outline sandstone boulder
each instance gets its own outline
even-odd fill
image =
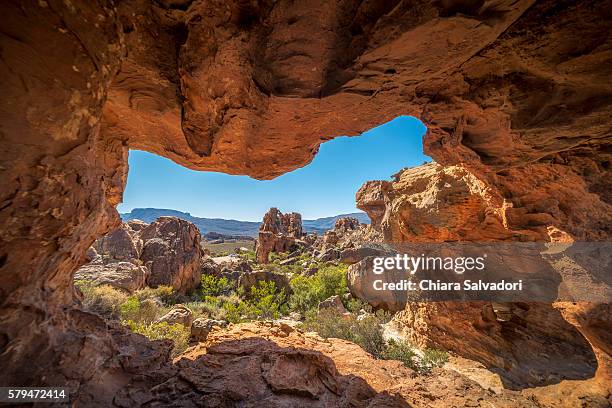
[[[359,221],[355,218],[351,217],[343,217],[336,220],[334,227],[334,231],[337,233],[343,234],[349,231],[357,230],[361,225]]]
[[[296,241],[302,237],[303,233],[302,228],[301,215],[297,213],[290,213],[284,214],[275,208],[271,208],[265,215],[259,231],[258,238],[256,244],[256,258],[259,263],[269,263],[269,253],[274,252],[279,253],[294,250],[296,245]]]
[[[103,236],[96,240],[93,246],[97,253],[102,255],[105,263],[116,261],[120,261],[133,262],[139,259],[142,245],[138,238],[134,238],[132,230],[128,224],[122,223],[120,227],[108,234]]]
[[[277,290],[284,290],[286,295],[290,294],[291,288],[290,290],[289,280],[286,275],[267,271],[253,271],[240,274],[238,282],[238,286],[244,288],[247,293],[249,292],[251,287],[256,285],[260,282],[265,281],[269,281],[274,282]]]
[[[214,327],[227,327],[227,321],[218,320],[203,318],[198,318],[192,321],[190,335],[190,340],[194,342],[206,342],[208,335],[213,328]]]
[[[132,219],[127,222],[128,225],[133,231],[137,232],[148,226],[150,224],[145,223],[145,222],[138,219]]]
[[[308,277],[314,276],[318,271],[320,269],[316,266],[309,266],[303,270],[302,275]]]
[[[327,309],[330,309],[342,314],[346,313],[347,311],[342,301],[340,296],[334,295],[320,302],[318,306],[319,311]]]
[[[390,182],[385,181],[367,182],[357,193],[357,207],[368,213],[374,227],[381,231],[386,242],[425,242],[472,241],[533,240],[537,235],[530,231],[509,229],[505,216],[506,212],[506,203],[502,197],[468,169],[460,165],[443,167],[434,163],[404,170],[396,175],[396,181]]]
[[[388,256],[391,252],[387,249],[379,246],[369,245],[364,245],[354,248],[348,248],[341,251],[339,257],[340,261],[347,264],[353,264],[359,262],[367,257],[374,256]]]
[[[212,275],[216,276],[220,273],[221,269],[220,265],[215,262],[211,257],[207,256],[206,256],[201,259],[201,271],[202,275]]]
[[[201,274],[201,268],[202,250],[200,246],[200,233],[195,225],[175,217],[160,217],[159,219],[140,231],[140,236],[144,243],[141,259],[151,272],[147,282],[149,286],[169,285],[182,294],[194,289],[199,285]]]
[[[253,270],[250,264],[242,258],[234,254],[231,254],[227,256],[217,257],[213,257],[212,260],[217,266],[220,272],[225,273],[236,271],[239,272],[249,272]]]
[[[149,270],[143,266],[139,266],[129,262],[115,262],[107,264],[87,264],[80,268],[75,274],[74,279],[86,281],[90,282],[97,286],[102,285],[109,285],[118,289],[124,290],[130,293],[145,287],[147,278],[149,274]]]
[[[340,257],[340,251],[336,249],[332,248],[330,248],[325,250],[318,255],[317,256],[317,260],[321,262],[326,262],[338,260]]]
[[[289,257],[279,262],[279,265],[283,266],[287,265],[291,265],[296,263],[298,259],[297,257]]]
[[[168,313],[158,319],[158,322],[166,322],[170,324],[181,324],[186,327],[191,327],[193,320],[193,312],[188,308],[182,305],[178,304],[173,307]]]

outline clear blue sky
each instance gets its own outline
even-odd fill
[[[359,211],[355,208],[355,193],[368,180],[387,180],[401,168],[416,166],[432,159],[423,154],[422,140],[425,130],[424,126],[417,118],[403,116],[369,131],[358,137],[338,137],[321,145],[319,153],[309,165],[278,177],[273,180],[259,181],[246,176],[236,176],[212,172],[201,172],[190,170],[162,157],[142,151],[130,151],[128,180],[123,203],[118,206],[118,210],[123,213],[139,207],[163,208],[188,212],[197,217],[234,219],[259,222],[270,207],[277,207],[284,212],[297,211],[305,220]]]

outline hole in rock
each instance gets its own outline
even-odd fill
[[[381,358],[390,353],[418,371],[446,362],[448,354],[428,348],[420,358],[406,339],[390,351],[377,349],[365,339],[392,316],[387,312],[368,321],[370,326],[352,326],[350,320],[371,307],[359,299],[346,297],[348,265],[339,262],[338,230],[351,230],[347,237],[368,242],[376,231],[366,225],[370,223],[368,216],[356,208],[356,193],[364,183],[373,180],[390,180],[404,167],[414,167],[432,160],[422,152],[423,124],[415,118],[399,117],[358,137],[339,137],[324,143],[310,164],[270,180],[259,181],[249,177],[189,170],[167,159],[143,151],[131,151],[129,157],[130,168],[123,203],[117,207],[125,223],[117,230],[99,239],[88,252],[89,262],[75,273],[75,283],[82,293],[85,308],[123,324],[151,339],[174,339],[174,355],[182,353],[189,344],[206,339],[212,327],[235,323],[283,318],[328,337],[338,337],[357,342],[363,349]],[[490,368],[492,373],[497,372],[505,388],[517,389],[556,383],[566,378],[577,379],[592,378],[597,365],[592,351],[585,339],[555,311],[544,308],[499,325],[503,334],[499,344],[508,344],[514,359],[507,369]],[[547,344],[558,342],[558,337],[538,330],[537,318],[542,317],[570,339],[546,350],[554,363],[520,352],[521,348],[538,350]],[[351,312],[347,325],[339,324],[338,309]],[[331,309],[333,314],[319,313],[319,309]],[[354,327],[365,332],[353,335]]]
[[[191,322],[199,317],[235,323],[242,321],[268,319],[299,314],[302,319],[331,295],[347,293],[345,278],[347,265],[327,263],[325,256],[338,256],[334,251],[325,249],[324,239],[333,248],[333,236],[324,237],[343,217],[343,228],[370,233],[368,215],[356,208],[356,193],[364,183],[373,180],[392,180],[394,174],[407,167],[415,167],[432,160],[423,153],[424,124],[412,117],[402,116],[356,137],[338,137],[323,143],[311,163],[271,180],[256,180],[249,177],[190,170],[162,157],[142,151],[130,151],[128,180],[122,203],[117,208],[127,224],[97,240],[86,256],[90,261],[75,273],[75,284],[82,291],[84,307],[108,318],[117,320],[152,339],[171,338],[175,341],[175,353],[183,352],[189,339]],[[283,228],[292,237],[274,243],[264,262],[254,250],[262,219],[272,228]],[[301,249],[307,239],[318,240],[317,252]],[[302,276],[304,281],[296,283],[291,281],[291,276]],[[364,305],[354,302],[353,308],[361,309]]]

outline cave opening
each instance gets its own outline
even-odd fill
[[[129,156],[129,169],[123,202],[116,207],[125,220],[144,216],[143,221],[152,221],[154,215],[172,214],[169,210],[187,213],[194,217],[258,222],[269,208],[275,207],[284,212],[298,212],[305,219],[311,220],[358,212],[355,203],[355,193],[366,182],[372,180],[387,180],[403,168],[416,166],[432,161],[424,152],[422,140],[426,129],[422,122],[413,117],[401,116],[356,137],[337,137],[321,144],[313,160],[304,166],[270,180],[257,180],[248,176],[232,175],[223,173],[191,170],[174,163],[170,160],[145,151],[131,150]],[[150,214],[142,209],[151,209]]]
[[[322,269],[320,280],[330,279],[333,291],[346,291],[344,280],[346,266],[328,263],[324,249],[327,233],[335,231],[340,224],[343,229],[369,228],[370,220],[367,214],[356,207],[356,193],[366,183],[373,180],[392,180],[397,173],[433,161],[423,151],[423,139],[426,129],[421,121],[411,116],[400,116],[358,136],[324,137],[312,161],[304,166],[270,180],[259,180],[246,176],[191,170],[163,157],[143,151],[130,150],[127,182],[122,203],[116,206],[123,222],[120,227],[97,239],[87,252],[87,263],[79,268],[74,275],[74,283],[85,310],[96,313],[108,320],[118,322],[151,339],[173,339],[175,344],[173,353],[177,355],[184,351],[193,335],[193,322],[202,316],[217,321],[241,322],[245,313],[254,321],[289,315],[291,311],[305,313],[303,301],[292,299],[293,285],[285,276],[300,275],[306,270]],[[256,249],[259,244],[258,232],[270,214],[280,217],[279,223],[297,214],[301,236],[291,245],[273,250],[262,262]],[[257,281],[255,285],[242,282],[244,272],[267,273],[265,282],[275,282],[272,289]],[[302,241],[319,239],[320,250],[301,247]],[[291,253],[301,251],[293,262]],[[207,328],[198,328],[195,332],[206,332]]]

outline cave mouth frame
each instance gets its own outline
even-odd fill
[[[316,76],[298,84],[294,98],[271,97],[249,82],[254,69],[293,67],[274,51],[254,67],[247,58],[253,41],[217,41],[228,37],[208,28],[215,24],[188,24],[180,10],[172,11],[186,30],[176,38],[176,19],[152,20],[157,2],[118,3],[116,10],[101,2],[9,2],[1,19],[3,63],[2,134],[2,205],[0,214],[3,224],[0,284],[0,347],[10,351],[0,378],[31,383],[42,375],[72,382],[87,401],[108,401],[125,381],[165,366],[153,347],[72,307],[71,273],[83,262],[82,255],[95,238],[117,226],[116,204],[120,201],[128,148],[149,150],[197,168],[272,177],[306,162],[320,134],[354,134],[402,113],[415,115],[428,124],[426,151],[443,165],[464,161],[489,174],[493,165],[513,165],[501,179],[513,178],[541,197],[560,198],[573,204],[568,214],[578,217],[553,219],[581,238],[610,239],[602,200],[610,179],[598,166],[609,143],[603,124],[610,122],[609,89],[600,85],[607,66],[599,51],[609,43],[606,1],[593,4],[577,2],[562,8],[554,2],[519,2],[485,17],[487,24],[475,24],[472,13],[457,16],[440,10],[438,2],[423,5],[423,20],[415,22],[411,6],[391,19],[380,18],[381,14],[360,13],[355,20],[364,22],[354,60],[341,67],[335,62],[336,52],[320,56],[298,48],[314,42],[304,41],[284,55],[307,55],[339,74],[351,73],[352,82],[321,99],[303,98],[319,86]],[[213,8],[201,16],[222,19],[233,39],[273,40],[276,26],[295,34],[315,32],[319,50],[354,27],[342,24],[322,31],[320,23],[337,20],[306,16],[296,25],[269,24],[270,30],[259,30],[270,19],[264,10],[253,11],[261,19],[243,20],[240,7],[238,18],[229,21]],[[608,312],[581,304],[567,317],[601,354],[600,372],[611,357],[609,337],[601,336],[610,321]],[[189,149],[180,126],[202,130],[202,147],[215,140],[223,151],[203,157]],[[207,86],[214,86],[214,110],[189,109],[182,124],[182,109],[194,107],[187,98],[205,96]],[[543,190],[545,172],[566,181],[577,190],[576,196],[560,188]],[[210,39],[224,58],[212,59],[198,47],[200,38]],[[293,129],[309,144],[304,150],[284,136]],[[566,81],[557,83],[559,60],[575,68],[564,70]],[[234,81],[227,87],[216,79],[228,73]],[[251,153],[254,165],[250,168],[244,165],[243,152]],[[551,110],[563,116],[563,122],[552,120]],[[520,50],[512,56],[516,64],[506,64],[511,50]],[[196,77],[179,78],[186,71],[203,75]],[[469,146],[461,145],[462,134],[469,134]],[[101,379],[111,380],[109,388],[101,389]],[[502,106],[495,100],[505,97],[511,105]],[[425,43],[433,33],[440,41]],[[487,156],[485,165],[476,150]],[[598,39],[598,43],[582,40],[587,37]]]
[[[573,375],[564,379],[579,380],[585,380],[593,377],[597,369],[597,361],[594,354],[587,341],[574,327],[562,320],[560,313],[556,311],[555,318],[563,323],[569,332],[583,339],[581,353],[585,355],[577,359],[579,365],[586,361],[588,362],[582,371],[576,370]],[[535,385],[526,382],[522,382],[510,371],[503,370],[496,367],[489,367],[489,371],[499,375],[505,388],[511,390],[521,390]],[[384,178],[388,178],[399,171],[406,167],[413,167],[424,164],[430,160],[430,157],[424,155],[412,161],[394,169],[392,171],[386,170]],[[336,142],[343,140],[348,143],[357,141],[372,131],[366,131],[361,136],[345,137],[337,137],[321,145],[323,151],[326,146],[330,146]],[[550,378],[546,378],[548,372],[547,369],[542,369],[540,374],[544,379],[540,382],[534,386],[543,386],[559,383],[560,379]],[[557,365],[555,368],[556,372],[563,372],[566,367],[570,367],[575,368],[576,363],[572,360],[560,360],[564,362]],[[155,160],[163,159],[167,161],[160,170],[165,171],[167,166],[171,166],[175,172],[177,168],[189,171],[182,166],[161,157],[155,156]],[[315,165],[318,157],[323,153],[319,150],[312,161],[301,168],[290,173],[299,172],[301,169],[308,168]],[[422,141],[424,134],[418,136],[412,135],[407,135],[407,137]],[[265,183],[271,181],[261,181],[248,178],[254,183]],[[391,122],[378,126],[372,129],[382,129]],[[510,325],[504,325],[503,330],[511,332]],[[408,117],[409,120],[415,120],[422,124],[418,119],[412,117]],[[194,170],[192,173],[197,173],[202,174],[206,172]],[[144,160],[150,159],[154,156],[149,153],[150,157],[144,157]],[[289,211],[293,210],[291,206],[284,207]],[[239,217],[228,216],[224,218],[234,219]],[[149,171],[156,164],[148,165]],[[529,342],[525,337],[520,341]],[[227,177],[241,177],[237,176],[227,175]],[[275,179],[281,179],[283,174]],[[159,178],[152,176],[158,182]],[[266,208],[273,206],[277,205],[267,205]],[[128,175],[128,186],[130,179]],[[394,120],[403,118],[399,117]],[[543,366],[547,364],[542,363]]]

